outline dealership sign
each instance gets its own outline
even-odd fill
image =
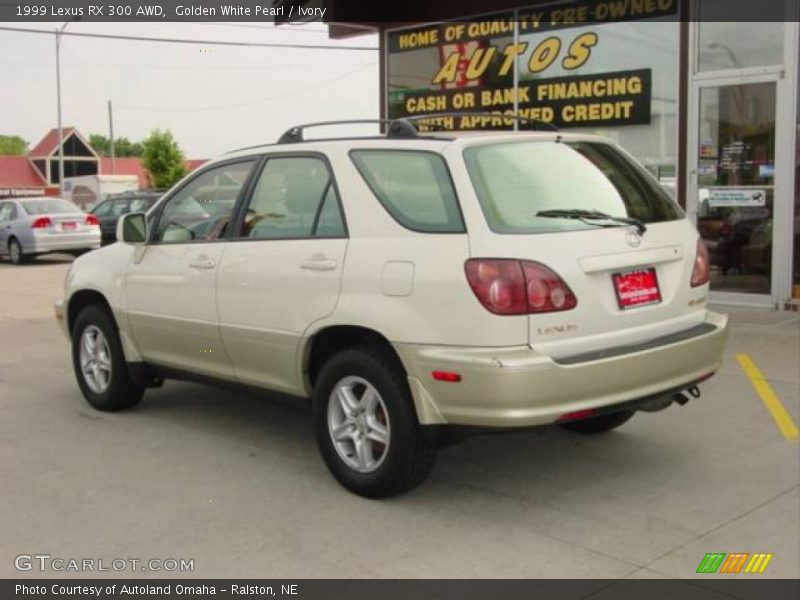
[[[583,76],[550,78],[521,83],[517,88],[498,86],[418,92],[396,91],[390,95],[390,105],[396,107],[391,116],[395,118],[445,112],[474,113],[497,113],[498,117],[489,119],[485,116],[464,114],[456,116],[436,117],[419,121],[422,126],[428,125],[433,129],[453,130],[481,128],[505,128],[512,122],[499,116],[514,114],[514,104],[518,102],[518,115],[527,119],[542,121],[561,127],[610,126],[638,124],[648,124],[650,120],[651,70],[644,69]]]
[[[552,31],[588,25],[676,15],[677,0],[612,0],[601,2],[579,1],[482,16],[483,21],[465,21],[434,24],[387,32],[386,40],[388,117],[398,118],[448,112],[469,113],[492,113],[494,117],[464,115],[432,118],[428,124],[437,129],[509,128],[514,120],[500,117],[516,114],[521,117],[550,123],[560,128],[573,127],[644,125],[651,123],[652,70],[648,68],[592,73],[592,56],[595,49],[602,46],[602,26],[577,32],[565,31],[561,37]]]
[[[31,189],[29,188],[25,189],[19,188],[4,188],[0,187],[0,198],[7,197],[37,197],[45,194],[45,190],[42,188]]]

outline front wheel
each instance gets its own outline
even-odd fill
[[[610,431],[620,426],[632,418],[634,411],[620,411],[613,413],[607,414],[571,422],[559,423],[559,426],[570,431],[586,434],[596,434]]]
[[[385,348],[370,345],[344,350],[328,361],[320,372],[314,394],[314,421],[318,446],[327,467],[340,484],[356,494],[371,498],[383,498],[403,493],[422,483],[432,470],[436,456],[434,443],[422,431],[418,423],[405,374],[395,358]]]
[[[133,407],[142,399],[144,389],[133,382],[128,371],[116,325],[108,310],[100,305],[95,304],[85,308],[79,313],[72,331],[72,356],[74,369],[79,386],[88,403],[96,409],[104,411],[115,411]]]

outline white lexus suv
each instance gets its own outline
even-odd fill
[[[77,258],[67,278],[64,298],[56,303],[56,316],[72,344],[74,368],[82,394],[97,409],[111,411],[136,406],[145,390],[173,377],[219,380],[274,390],[311,400],[318,447],[330,471],[344,487],[366,497],[385,497],[412,489],[431,472],[437,447],[457,428],[515,428],[555,424],[580,433],[605,432],[621,425],[638,410],[655,411],[699,395],[696,385],[719,368],[727,335],[727,318],[707,309],[709,266],[707,250],[682,211],[644,168],[606,138],[546,131],[469,135],[421,134],[406,120],[391,122],[384,136],[306,141],[303,126],[290,129],[278,143],[236,151],[210,163],[182,180],[147,213],[128,214],[118,223],[118,243]]]

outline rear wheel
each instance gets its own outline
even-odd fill
[[[432,470],[436,454],[434,444],[422,431],[417,421],[412,398],[403,369],[389,352],[377,345],[365,345],[339,352],[324,365],[318,378],[314,394],[314,418],[317,442],[324,461],[335,478],[347,489],[361,496],[379,498],[400,494],[421,484]]]
[[[144,394],[144,388],[135,384],[131,379],[124,356],[116,324],[106,308],[95,303],[83,309],[77,317],[72,333],[72,354],[74,370],[82,393],[91,406],[99,410],[114,411],[130,408],[138,404]]]
[[[572,422],[559,423],[559,426],[570,431],[586,434],[596,434],[610,431],[620,426],[632,418],[634,411],[620,411],[617,412]]]
[[[11,238],[8,245],[8,249],[9,257],[12,263],[16,265],[20,265],[26,262],[28,257],[25,255],[19,242],[16,238]]]

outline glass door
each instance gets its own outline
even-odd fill
[[[712,80],[694,83],[692,96],[696,114],[693,125],[695,137],[691,190],[687,198],[687,208],[709,250],[711,259],[711,290],[715,300],[753,304],[771,304],[773,300],[773,223],[775,200],[776,117],[777,84],[776,80],[744,81],[740,78],[732,81]]]

